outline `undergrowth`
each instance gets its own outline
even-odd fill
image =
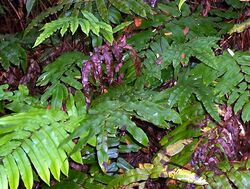
[[[236,24],[231,21],[242,17],[241,12],[248,8],[250,3],[231,0],[224,0],[220,8],[194,5],[188,1],[163,1],[121,0],[67,1],[61,0],[31,20],[24,31],[14,34],[0,36],[0,84],[0,134],[0,189],[32,188],[37,185],[46,188],[148,188],[148,181],[164,180],[165,186],[173,188],[250,188],[250,165],[248,148],[250,112],[250,52],[231,48],[223,49],[220,45],[223,37],[246,31],[249,24],[249,19]],[[157,141],[157,151],[149,162],[142,161],[133,166],[126,155],[149,151],[152,146],[149,133],[137,124],[137,119],[150,124],[154,129],[158,128],[167,133]],[[26,1],[26,9],[28,16],[40,1]],[[49,63],[45,61],[48,53],[53,58]],[[86,170],[81,170],[86,165]]]

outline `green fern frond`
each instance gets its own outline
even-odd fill
[[[38,26],[38,24],[40,24],[44,19],[52,14],[54,14],[58,12],[63,9],[63,5],[59,4],[59,5],[51,7],[50,7],[45,11],[44,11],[36,17],[37,18],[32,19],[31,23],[27,26],[24,32],[24,36],[28,34],[34,27]]]
[[[250,57],[249,52],[236,52],[234,56],[233,57],[227,54],[226,54],[222,56],[227,57],[227,61],[221,62],[221,69],[217,72],[219,73],[224,70],[224,75],[222,76],[218,79],[218,83],[215,88],[215,91],[220,94],[225,95],[225,94],[229,94],[228,104],[230,104],[230,105],[234,103],[234,111],[236,114],[239,110],[243,110],[241,114],[242,119],[245,123],[246,122],[250,120],[249,111],[249,106],[247,105],[250,101],[250,97],[249,88],[250,87],[248,78],[250,77],[250,63],[249,65]]]
[[[108,10],[106,4],[105,5],[105,0],[95,0],[98,11],[102,19],[106,22],[108,22]]]
[[[152,14],[153,12],[151,8],[144,2],[141,0],[130,0],[126,1],[118,0],[109,0],[110,3],[115,7],[122,12],[123,12],[127,14],[131,14],[131,10],[132,11],[136,14],[140,16],[145,17],[148,15],[146,14]]]
[[[109,0],[110,3],[115,7],[122,12],[129,14],[131,13],[130,10],[129,6],[125,1],[119,0]]]
[[[82,32],[88,35],[90,30],[99,37],[99,32],[101,28],[103,30],[107,33],[102,33],[104,38],[109,42],[112,43],[113,39],[113,34],[112,27],[104,22],[100,22],[92,13],[86,11],[82,11],[83,16],[87,19],[85,19],[76,17],[63,17],[53,21],[45,24],[41,30],[43,30],[43,31],[39,36],[36,41],[34,45],[34,47],[39,45],[40,44],[55,33],[56,31],[61,30],[62,37],[69,28],[73,35],[74,34],[79,26],[80,24]]]
[[[247,105],[249,101],[250,97],[249,90],[249,81],[248,79],[250,74],[249,70],[249,63],[250,57],[248,52],[236,52],[233,57],[227,53],[223,53],[225,54],[215,57],[214,57],[216,68],[214,69],[206,65],[202,64],[197,65],[195,68],[190,71],[191,75],[197,78],[202,79],[206,86],[211,86],[216,95],[221,98],[227,95],[228,97],[227,103],[234,106],[234,112],[236,113],[243,109],[244,105],[245,107],[241,114],[243,122],[249,121],[250,117],[249,116],[249,109]]]
[[[1,155],[0,159],[2,160],[0,171],[2,188],[8,188],[8,184],[11,189],[17,189],[19,182],[20,176],[26,188],[31,189],[33,185],[33,172],[32,174],[33,166],[38,175],[45,183],[50,184],[50,171],[56,180],[60,180],[60,171],[65,175],[68,175],[69,165],[67,158],[67,154],[70,154],[74,144],[72,141],[68,142],[66,147],[58,148],[58,147],[62,140],[68,135],[64,127],[65,123],[64,123],[69,117],[61,111],[38,109],[34,109],[24,113],[20,113],[0,118],[0,128],[1,140],[0,149]],[[80,152],[77,152],[71,156],[76,162],[81,163],[81,157]]]
[[[215,57],[214,53],[212,49],[213,48],[217,47],[216,41],[217,43],[218,38],[214,37],[198,37],[193,39],[186,43],[182,44],[173,45],[168,49],[166,49],[164,56],[163,54],[163,59],[173,63],[174,68],[175,67],[179,66],[182,61],[182,64],[187,64],[189,60],[189,59],[192,55],[210,67],[216,69],[217,65],[215,61]]]
[[[21,67],[24,72],[26,72],[27,66],[27,58],[26,51],[20,44],[20,39],[19,39],[13,35],[5,35],[0,37],[0,65],[6,70],[8,70],[11,65],[13,65]]]
[[[82,62],[87,59],[87,56],[79,52],[75,52],[74,51],[70,52],[67,52],[62,54],[53,62],[46,66],[43,70],[43,74],[38,78],[37,85],[40,86],[44,86],[50,83],[54,83],[61,79],[63,77],[67,77],[67,75],[71,76],[71,80],[72,79],[75,77],[81,78],[80,77],[80,72],[76,72],[75,68],[77,68],[77,65],[81,65]],[[74,87],[73,84],[72,87]]]
[[[197,99],[203,105],[205,109],[216,121],[220,121],[220,117],[219,116],[218,111],[215,105],[215,101],[216,97],[213,92],[213,88],[210,87],[205,85],[202,80],[198,77],[191,77],[187,75],[186,74],[186,78],[183,74],[178,77],[181,78],[177,81],[177,85],[158,94],[159,96],[160,97],[155,96],[155,100],[159,100],[161,98],[166,99],[170,107],[177,106],[180,112],[188,106],[192,101],[193,94]]]
[[[249,188],[250,186],[249,178],[250,180],[250,173],[248,169],[247,171],[245,166],[240,166],[231,162],[226,161],[228,160],[223,160],[225,161],[221,162],[219,167],[221,171],[221,173],[219,174],[214,174],[213,172],[209,171],[208,171],[203,175],[207,177],[208,185],[207,187],[210,188],[219,188],[223,187],[231,189],[235,187],[235,186],[240,189]]]
[[[106,143],[107,137],[114,137],[118,135],[120,129],[125,127],[128,134],[139,144],[145,146],[148,144],[148,138],[144,131],[135,124],[131,119],[133,116],[143,120],[154,123],[156,126],[164,128],[169,128],[167,122],[180,123],[182,122],[177,112],[169,108],[160,105],[156,105],[149,101],[148,102],[148,97],[153,94],[150,91],[142,93],[137,91],[135,92],[132,87],[122,86],[123,90],[119,90],[121,86],[110,89],[108,93],[96,99],[92,104],[93,108],[90,108],[89,112],[81,123],[81,126],[75,129],[73,133],[64,142],[70,141],[76,137],[80,137],[75,149],[76,150],[84,146],[89,143],[97,148],[97,156],[99,164],[104,173],[106,172],[109,165],[109,157],[106,155],[109,148]]]
[[[87,56],[79,52],[68,52],[64,53],[53,62],[46,66],[43,71],[43,74],[38,78],[37,83],[38,86],[44,86],[50,83],[51,84],[46,91],[41,97],[41,102],[44,103],[51,97],[51,104],[53,108],[61,108],[63,100],[65,101],[68,97],[68,91],[65,85],[69,85],[77,90],[81,90],[82,89],[82,85],[78,80],[80,77],[81,79],[80,66],[77,65],[81,65],[83,61],[87,59]]]

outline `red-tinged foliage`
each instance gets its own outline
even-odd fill
[[[96,48],[94,48],[94,52],[90,52],[90,60],[84,62],[82,68],[82,82],[87,108],[91,107],[90,106],[91,100],[91,86],[96,85],[94,86],[98,87],[101,93],[104,93],[106,87],[112,85],[120,84],[124,76],[122,73],[119,73],[124,63],[124,58],[123,56],[125,52],[128,52],[132,58],[137,75],[140,75],[141,69],[141,63],[139,58],[135,50],[130,46],[126,42],[126,36],[124,35],[119,39],[112,44],[106,44]],[[91,85],[90,78],[94,79]],[[103,71],[102,65],[106,68]]]

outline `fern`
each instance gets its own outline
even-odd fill
[[[181,111],[187,107],[192,101],[192,97],[193,95],[198,99],[196,100],[200,101],[206,110],[216,121],[220,121],[220,118],[217,110],[215,106],[215,99],[216,99],[214,94],[212,88],[209,87],[204,85],[201,79],[194,77],[190,77],[187,72],[186,74],[181,75],[179,76],[180,80],[177,80],[177,85],[172,88],[169,89],[161,92],[157,97],[156,95],[154,101],[161,101],[161,98],[166,99],[168,103],[169,106],[172,107],[176,105],[178,107],[179,111]]]
[[[169,169],[168,165],[171,161],[171,157],[179,153],[185,146],[185,145],[189,144],[192,140],[188,139],[185,140],[181,140],[176,142],[175,144],[169,145],[165,147],[157,153],[155,158],[154,159],[152,164],[148,163],[141,164],[140,163],[139,168],[129,170],[123,175],[121,175],[114,179],[108,184],[107,188],[113,189],[122,187],[123,186],[128,185],[132,183],[137,183],[139,182],[148,180],[150,178],[154,179],[159,178],[170,178],[181,181],[195,184],[200,185],[204,185],[208,183],[202,178],[200,178],[195,174],[188,170],[183,169],[179,168],[176,168],[172,170]]]
[[[95,0],[98,11],[101,16],[102,19],[106,22],[108,22],[108,9],[106,5],[104,0]]]
[[[78,151],[73,154],[71,152],[75,145],[71,140],[63,146],[59,147],[61,143],[68,135],[79,123],[83,119],[78,117],[78,114],[81,113],[81,109],[76,110],[74,115],[71,113],[74,106],[78,106],[76,102],[67,103],[68,114],[65,113],[59,110],[47,110],[41,107],[38,108],[34,105],[39,102],[35,98],[28,96],[28,89],[23,86],[19,86],[19,91],[9,92],[6,91],[8,87],[7,85],[2,85],[0,89],[4,95],[0,96],[0,100],[4,100],[6,104],[5,108],[19,112],[11,115],[0,117],[0,136],[1,140],[0,147],[1,156],[0,171],[0,186],[4,189],[9,187],[12,189],[18,188],[19,180],[21,178],[26,188],[32,188],[35,170],[37,174],[46,184],[50,185],[50,172],[56,180],[60,181],[60,172],[67,176],[68,175],[69,167],[68,157],[70,156],[75,162],[82,163],[81,155],[79,151]]]
[[[250,85],[249,86],[250,78],[250,69],[249,60],[250,54],[247,52],[239,52],[235,54],[234,59],[240,67],[240,72],[241,70],[242,74],[238,74],[238,78],[240,75],[240,79],[238,80],[237,89],[233,88],[232,90],[231,88],[231,94],[229,98],[228,103],[231,104],[235,102],[234,108],[234,112],[237,113],[241,108],[242,110],[241,117],[244,122],[250,121],[250,95],[249,91]]]
[[[43,72],[45,72],[38,78],[37,85],[40,86],[44,86],[50,83],[52,84],[47,90],[41,97],[41,102],[44,103],[51,97],[52,97],[51,102],[52,107],[61,109],[63,100],[67,99],[68,97],[68,91],[65,85],[69,85],[77,90],[81,90],[82,88],[82,84],[77,80],[81,78],[80,67],[82,63],[87,57],[83,54],[79,52],[68,52],[63,54],[59,57],[53,62],[45,67]]]
[[[155,124],[160,127],[167,128],[169,127],[166,121],[170,121],[174,123],[181,123],[181,119],[177,113],[169,108],[161,106],[155,105],[149,101],[147,101],[145,97],[151,94],[148,92],[146,96],[139,96],[135,99],[133,93],[133,88],[128,87],[125,91],[124,88],[127,86],[123,86],[123,92],[120,90],[120,86],[110,90],[109,93],[97,99],[93,103],[93,107],[89,111],[85,118],[82,122],[80,127],[76,128],[74,131],[66,141],[70,141],[72,139],[76,137],[80,137],[76,149],[84,147],[88,143],[96,147],[97,151],[97,156],[99,164],[101,168],[104,172],[107,172],[109,161],[108,151],[109,149],[107,143],[108,137],[114,137],[118,135],[120,129],[121,129],[125,126],[126,130],[133,138],[138,143],[144,146],[148,145],[148,140],[147,136],[142,129],[138,128],[132,120],[131,122],[131,117],[135,116],[140,119],[151,122]],[[123,99],[125,94],[126,99]]]
[[[249,121],[250,117],[249,116],[249,84],[248,85],[249,79],[249,67],[248,63],[249,59],[249,52],[240,53],[242,52],[238,52],[233,56],[226,53],[220,56],[214,58],[217,65],[221,65],[216,69],[212,69],[204,65],[199,65],[194,68],[191,72],[191,74],[199,78],[202,78],[203,82],[214,87],[214,91],[219,97],[223,97],[225,95],[229,96],[227,103],[230,105],[234,105],[234,111],[236,114],[239,110],[243,109],[241,116],[244,122]]]
[[[60,11],[63,7],[63,5],[59,5],[51,7],[50,7],[45,11],[44,11],[36,17],[37,18],[32,19],[31,23],[27,26],[24,32],[24,36],[28,34],[34,27],[38,26],[38,24],[42,22],[45,18],[52,14],[54,14]]]
[[[237,162],[239,163],[229,162],[227,159],[222,161],[218,164],[218,170],[219,174],[215,174],[214,172],[210,171],[204,171],[203,176],[207,178],[207,182],[208,182],[207,188],[219,188],[223,187],[231,189],[235,187],[235,186],[240,189],[243,188],[249,188],[250,184],[249,180],[250,176],[249,168],[247,164],[247,161]]]
[[[56,111],[39,109],[34,109],[27,112],[3,117],[0,119],[1,143],[0,149],[1,153],[1,161],[3,162],[1,165],[1,180],[2,188],[8,188],[8,183],[9,183],[10,188],[14,189],[18,187],[19,179],[20,174],[26,188],[32,188],[33,182],[32,169],[31,165],[33,165],[37,173],[42,180],[49,185],[50,183],[50,171],[56,180],[60,180],[60,171],[67,176],[69,167],[66,153],[69,154],[73,148],[74,144],[73,142],[69,142],[64,148],[58,148],[60,143],[67,135],[64,124],[67,119],[67,115],[60,111]],[[70,156],[75,161],[81,163],[81,157],[79,152],[78,152]],[[9,179],[7,184],[7,177]]]
[[[73,35],[74,34],[79,26],[81,27],[82,32],[86,34],[87,35],[89,35],[89,31],[92,31],[94,34],[99,35],[99,31],[101,32],[104,37],[108,42],[112,43],[113,39],[113,34],[112,27],[104,22],[100,22],[93,14],[86,11],[82,11],[83,16],[87,19],[75,17],[63,17],[49,23],[46,23],[42,29],[43,30],[44,30],[39,36],[36,41],[34,45],[34,47],[39,45],[40,44],[46,39],[51,36],[58,30],[60,30],[62,37],[69,28]]]
[[[92,13],[85,10],[82,11],[83,16],[87,19],[79,18],[77,13],[81,6],[82,6],[82,2],[77,2],[74,7],[71,17],[61,17],[49,23],[45,24],[41,30],[44,30],[37,39],[35,43],[34,47],[39,45],[46,39],[54,34],[59,29],[62,37],[68,29],[74,34],[80,25],[82,32],[88,35],[90,30],[95,34],[99,36],[99,31],[106,40],[111,44],[113,40],[113,34],[112,27],[106,23],[108,22],[108,15],[109,15],[107,6],[104,0],[96,0],[95,3],[97,7],[99,13],[101,17],[105,22],[99,21]],[[119,0],[110,0],[111,4],[121,11],[126,13],[130,13],[130,10],[143,17],[146,17],[147,14],[151,14],[153,13],[150,7],[145,3],[141,0],[123,2]],[[63,3],[55,7],[50,8],[49,10],[43,13],[33,20],[27,28],[25,32],[25,35],[37,24],[39,20],[42,20],[49,15],[59,11],[64,7],[68,10],[73,3],[69,3],[64,6],[65,2],[61,2]]]
[[[11,65],[22,66],[20,67],[24,70],[22,71],[26,71],[27,63],[27,57],[25,49],[20,45],[20,40],[16,37],[12,35],[3,35],[5,36],[0,36],[0,65],[6,70],[8,70]]]

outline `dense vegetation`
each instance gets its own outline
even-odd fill
[[[231,0],[219,1],[197,0],[193,1],[177,0],[173,1],[163,0],[103,0],[75,1],[61,0],[57,2],[32,0],[22,1],[0,0],[0,33],[0,139],[0,189],[33,188],[87,188],[234,188],[245,189],[250,187],[250,65],[250,32],[249,28],[250,4],[246,1]]]

